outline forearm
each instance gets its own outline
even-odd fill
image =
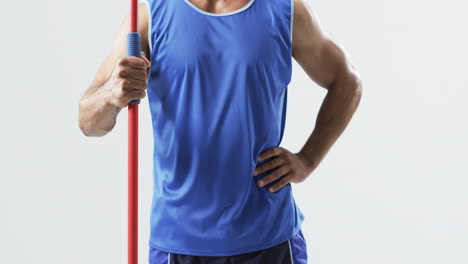
[[[105,135],[112,130],[115,125],[117,116],[121,109],[121,108],[110,103],[104,87],[99,87],[89,94],[85,94],[81,99],[79,105],[79,124],[80,128],[85,135],[88,136],[100,137]]]
[[[318,114],[314,130],[298,154],[302,157],[307,164],[310,173],[317,167],[347,126],[356,110],[361,98],[361,83],[355,78],[349,81],[338,81],[329,87]]]

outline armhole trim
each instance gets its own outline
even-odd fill
[[[147,31],[147,37],[150,54],[149,55],[148,59],[153,65],[152,56],[153,58],[152,41],[152,14],[150,4],[148,0],[138,0],[141,2],[145,3],[147,8],[148,24]],[[147,78],[147,82],[148,84],[151,76],[151,74],[148,74]],[[150,73],[151,73],[151,69],[150,68]]]
[[[291,7],[290,24],[290,40],[292,44],[293,36],[293,30],[294,14],[294,0],[291,0]]]
[[[150,53],[150,57],[148,59],[152,62],[151,60],[153,51],[152,48],[152,14],[150,4],[148,0],[140,0],[140,2],[142,2],[146,4],[147,9],[148,23],[147,36],[149,48]]]

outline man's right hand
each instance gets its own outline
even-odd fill
[[[118,113],[132,101],[146,97],[147,77],[147,70],[151,64],[146,55],[151,56],[151,50],[149,46],[148,22],[149,20],[148,15],[147,4],[142,2],[138,6],[139,11],[138,22],[138,31],[141,36],[141,42],[142,58],[127,56],[127,42],[128,30],[130,27],[130,16],[127,15],[120,26],[109,53],[104,59],[96,73],[91,83],[79,101],[79,126],[85,136],[104,136],[112,130],[116,123]]]
[[[104,97],[110,103],[120,108],[124,108],[133,100],[142,99],[146,96],[147,78],[148,74],[147,69],[151,66],[151,62],[146,57],[146,53],[142,52],[141,58],[129,56],[119,58],[109,79],[104,86],[102,92],[104,93]]]

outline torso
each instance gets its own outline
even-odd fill
[[[292,72],[291,43],[291,0],[262,0],[236,1],[238,5],[225,9],[222,14],[208,13],[187,0],[150,0],[151,8],[150,46],[152,63],[147,91],[152,120],[154,145],[154,186],[150,242],[153,247],[171,252],[192,255],[231,255],[268,247],[285,241],[298,231],[303,217],[294,202],[290,184],[275,193],[270,193],[266,186],[262,188],[255,183],[266,174],[253,177],[253,170],[260,164],[257,160],[258,155],[265,150],[280,144],[284,131],[287,91]]]

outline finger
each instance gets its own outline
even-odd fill
[[[262,187],[270,183],[286,174],[290,171],[290,168],[286,166],[281,166],[273,172],[259,180],[258,183],[259,186]]]
[[[124,57],[119,60],[119,65],[122,66],[129,66],[133,68],[142,70],[146,70],[147,66],[146,67],[146,62],[141,58],[133,56],[126,56],[128,57]]]
[[[284,160],[282,158],[279,157],[269,160],[256,168],[253,176],[257,176],[269,170],[270,170],[274,169],[280,166],[284,163]]]
[[[126,95],[124,100],[128,102],[131,102],[132,100],[143,99],[146,95],[146,91],[144,90],[130,90]]]
[[[282,148],[280,147],[274,147],[267,150],[259,155],[257,161],[261,161],[266,159],[269,158],[280,155],[282,152]]]
[[[271,192],[275,192],[287,185],[289,182],[290,184],[290,177],[286,175],[279,181],[275,184],[269,187],[271,188],[267,189]]]
[[[123,84],[123,89],[127,91],[134,90],[145,90],[147,85],[146,82],[146,81],[131,79],[126,79],[126,80]]]
[[[143,51],[141,51],[141,57],[145,62],[147,67],[150,67],[151,65],[151,63],[149,59],[148,61],[148,57],[147,57],[145,52]]]
[[[133,67],[124,66],[119,72],[119,77],[124,78],[139,80],[144,80],[144,82],[147,78],[147,72],[144,70],[132,68]]]
[[[134,100],[139,99],[143,99],[146,95],[146,91],[144,90],[138,90],[134,89],[136,90],[132,90],[131,95],[131,99]]]

